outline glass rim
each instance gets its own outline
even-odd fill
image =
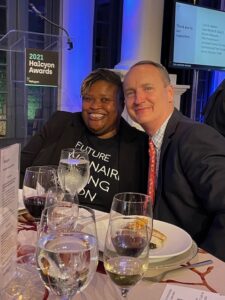
[[[81,216],[83,219],[93,217],[95,221],[95,214],[94,210],[88,207],[83,205],[77,204],[77,205],[79,209],[82,208],[89,212],[91,214],[87,216],[84,215],[80,216],[79,217],[79,212],[77,218],[79,219]],[[67,207],[63,205],[65,204],[69,204],[74,205],[72,204],[76,205],[75,203],[63,201],[62,202],[58,202],[58,203],[44,208],[42,212],[41,217],[41,219],[43,214],[44,216],[44,212],[48,211],[49,209],[57,207]]]
[[[89,153],[85,150],[82,150],[77,148],[73,148],[72,147],[68,148],[64,148],[61,150],[61,154],[64,150],[64,152],[73,152],[84,153],[88,154]]]
[[[26,168],[25,172],[29,172],[42,173],[48,171],[56,171],[58,167],[57,165],[46,165],[42,166],[31,166]]]
[[[116,199],[117,201],[121,201],[129,203],[141,203],[145,202],[145,199],[141,199],[140,201],[136,201],[130,200],[120,199],[119,197],[123,195],[132,195],[136,196],[137,195],[141,197],[146,198],[146,197],[149,198],[150,202],[149,200],[148,202],[152,203],[151,197],[148,195],[143,193],[133,192],[121,192],[119,193],[118,193],[114,195],[113,200]]]

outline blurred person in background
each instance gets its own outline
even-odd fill
[[[204,114],[205,123],[213,127],[225,137],[225,81],[224,79],[220,85],[219,85],[215,91],[210,97],[204,109],[203,116]]]

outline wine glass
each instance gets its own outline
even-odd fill
[[[140,281],[148,267],[149,259],[150,242],[152,231],[152,206],[150,197],[147,195],[135,193],[121,193],[115,195],[112,204],[110,215],[109,224],[106,236],[103,258],[105,269],[110,278],[120,289],[122,297],[126,298],[130,288],[137,284]]]
[[[57,176],[56,169],[51,166],[33,166],[26,169],[23,184],[23,198],[24,204],[26,208],[30,214],[35,220],[37,222],[40,220],[41,214],[45,206],[46,196],[47,192],[50,187],[57,187]]]
[[[78,194],[86,185],[88,181],[90,173],[89,166],[89,160],[87,152],[75,149],[76,148],[69,148],[67,149],[63,149],[61,152],[60,160],[58,170],[58,174],[61,185],[64,189],[69,191],[70,192],[75,195],[76,191]]]
[[[50,188],[47,193],[45,205],[45,208],[56,204],[61,202],[65,202],[74,203],[72,204],[76,205],[78,211],[78,207],[79,201],[77,193],[74,194],[76,195],[71,194],[69,191],[65,190],[58,186],[56,187],[55,188],[54,186]]]
[[[71,299],[77,292],[84,290],[93,277],[97,267],[98,261],[98,251],[96,229],[95,218],[94,211],[84,206],[79,206],[79,215],[75,217],[69,208],[62,202],[44,209],[41,219],[39,229],[36,255],[37,265],[41,278],[48,290],[59,296],[64,300]]]

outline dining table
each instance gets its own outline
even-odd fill
[[[181,265],[183,265],[208,260],[212,260],[211,264],[195,268],[188,269],[182,268],[175,270],[179,265],[172,267],[163,277],[158,280],[152,280],[149,275],[149,271],[137,285],[130,289],[128,296],[128,300],[135,300],[139,299],[156,300],[160,299],[167,285],[171,285],[187,287],[218,294],[223,295],[225,300],[225,263],[211,254],[196,246],[196,252],[190,259]],[[100,254],[100,258],[97,270],[93,278],[85,290],[75,295],[73,299],[80,300],[105,300],[124,299],[120,294],[119,290],[111,281],[105,272],[102,260]],[[18,243],[19,255],[23,255],[27,251],[31,251],[35,249],[36,237],[36,229],[34,224],[25,217],[24,214],[20,214],[18,225]],[[103,231],[102,227],[107,226],[107,223],[103,223],[103,221],[108,219],[108,214],[96,211],[96,217],[97,233]],[[60,299],[46,290],[44,294],[40,299],[47,300]],[[166,269],[161,268],[158,272],[163,272],[168,271],[167,267]],[[151,269],[151,257],[148,262]],[[179,298],[167,298],[176,300]],[[202,300],[207,299],[212,299],[210,298],[202,298]],[[153,265],[157,265],[155,261]]]

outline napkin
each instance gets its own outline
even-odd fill
[[[26,208],[25,207],[23,201],[23,193],[22,189],[19,189],[18,192],[18,210],[22,210]]]
[[[167,284],[163,293],[160,299],[161,300],[225,300],[225,296],[224,296],[214,293],[202,290],[200,290],[183,286],[179,286],[170,284]]]

